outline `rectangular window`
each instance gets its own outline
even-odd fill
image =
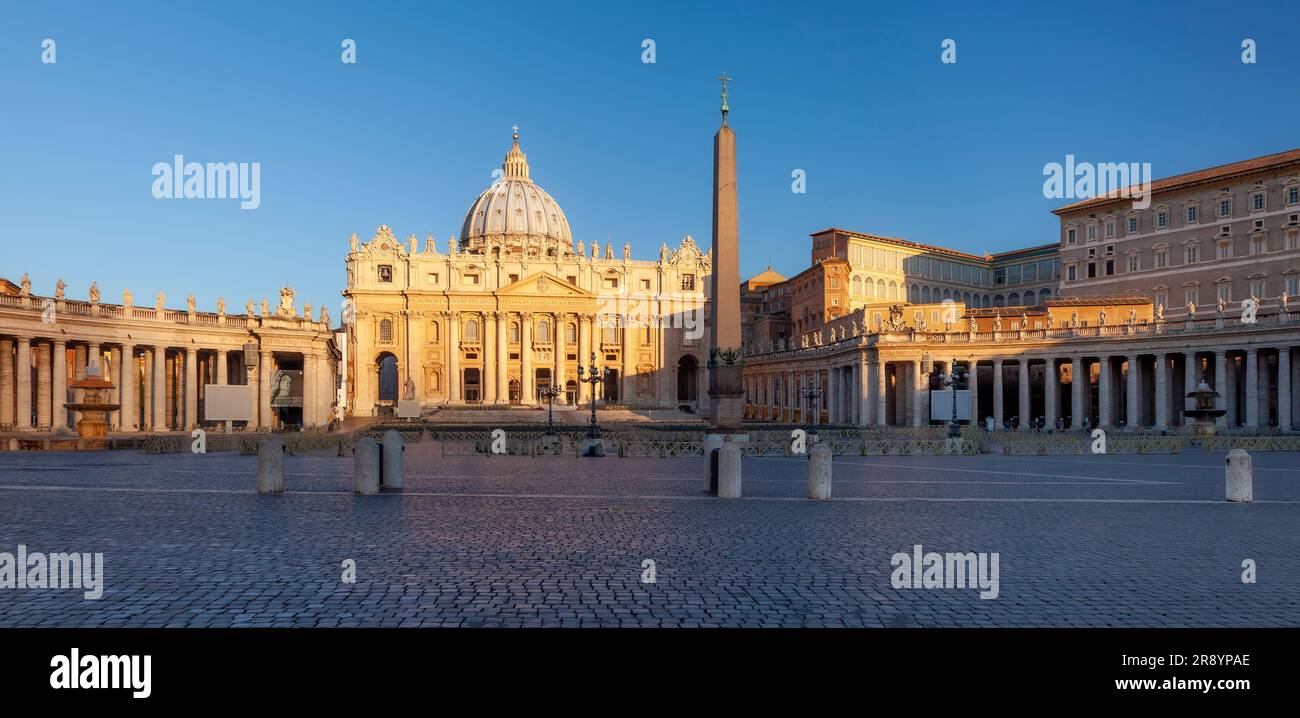
[[[1127,257],[1127,272],[1135,272],[1139,270],[1140,264],[1140,255],[1132,254]]]
[[[1286,234],[1285,244],[1286,250],[1293,250],[1300,247],[1300,232],[1291,231]]]
[[[429,285],[437,285],[439,282],[439,273],[428,273],[427,278]]]
[[[681,277],[681,287],[682,291],[695,291],[695,274],[683,274]],[[838,286],[838,280],[834,280],[835,284],[832,286]]]
[[[567,275],[566,279],[570,284],[577,285],[577,277],[574,275]]]
[[[1105,275],[1110,276],[1114,274],[1114,268],[1115,264],[1113,259],[1108,259],[1105,263]]]
[[[1164,229],[1168,227],[1168,211],[1162,210],[1156,214],[1156,229]]]
[[[1257,298],[1262,298],[1266,296],[1266,280],[1262,278],[1252,279],[1250,283],[1250,296]]]
[[[519,274],[515,273],[509,273],[508,276],[508,283],[514,283],[519,281]]]
[[[1089,262],[1087,266],[1087,278],[1096,278],[1096,262]]]
[[[1031,282],[1036,280],[1037,276],[1037,265],[1032,263],[1023,265],[1022,274],[1022,278],[1024,282]]]
[[[1156,292],[1154,296],[1154,303],[1159,306],[1168,307],[1168,292],[1163,290]]]
[[[1087,241],[1091,242],[1095,242],[1097,238],[1096,225],[1094,224],[1088,224],[1086,231]]]
[[[1190,224],[1198,222],[1198,205],[1190,205],[1186,207],[1186,222]]]
[[[391,283],[393,280],[393,269],[391,265],[378,265],[378,281],[382,283]]]
[[[1300,293],[1300,275],[1291,274],[1293,275],[1287,275],[1285,279],[1288,296],[1294,296]]]
[[[618,288],[619,284],[617,277],[606,277],[602,279],[602,287],[606,289],[614,289]]]
[[[1114,238],[1116,235],[1116,228],[1114,220],[1109,220],[1105,222],[1104,232],[1104,236],[1108,239]]]
[[[1221,283],[1217,285],[1217,298],[1227,302],[1231,302],[1231,283]]]
[[[1133,216],[1128,218],[1128,234],[1135,234],[1139,232],[1138,216]]]
[[[1232,245],[1230,241],[1226,242],[1220,242],[1217,246],[1217,258],[1221,260],[1230,259],[1232,255]]]
[[[1194,245],[1185,246],[1185,253],[1184,264],[1190,264],[1199,262],[1199,250],[1198,245]]]
[[[1218,217],[1227,217],[1231,215],[1231,199],[1221,199],[1218,204]]]
[[[1155,251],[1154,256],[1154,262],[1156,269],[1165,268],[1168,263],[1168,249],[1160,249]]]
[[[1252,195],[1252,211],[1261,211],[1265,209],[1265,195],[1263,192],[1259,192]]]
[[[1289,205],[1300,203],[1300,186],[1294,186],[1287,189],[1286,196],[1287,197],[1286,202]]]
[[[1076,281],[1076,266],[1072,264],[1067,266],[1067,281]]]
[[[1195,287],[1185,288],[1185,293],[1184,305],[1191,304],[1199,304],[1199,288]]]
[[[1005,284],[1007,276],[1006,272],[1007,272],[1006,268],[998,268],[993,270],[993,281],[995,285]]]
[[[1262,237],[1253,237],[1250,242],[1250,253],[1253,255],[1265,253],[1265,239]]]
[[[478,274],[466,274],[463,278],[465,285],[476,286],[480,283],[480,278]]]
[[[1067,231],[1067,244],[1072,245],[1076,244],[1076,228],[1068,228]]]
[[[1022,281],[1021,276],[1021,265],[1014,265],[1008,268],[1008,272],[1007,283],[1013,285],[1018,284]]]

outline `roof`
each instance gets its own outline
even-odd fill
[[[1219,180],[1238,175],[1268,170],[1292,163],[1300,162],[1300,148],[1177,175],[1153,181],[1151,187],[1152,195]],[[1053,210],[1056,215],[1089,207],[1102,205],[1125,198],[1120,196],[1120,191],[1116,190],[1100,197],[1082,200]]]
[[[1051,299],[1044,301],[1045,306],[1087,306],[1110,305],[1147,305],[1152,304],[1152,300],[1143,296],[1135,295],[1099,295],[1088,297],[1074,297]]]
[[[1058,248],[1059,244],[1055,242],[1007,251],[983,256],[975,255],[939,246],[920,243],[902,239],[868,234],[834,227],[830,227],[811,234],[815,237],[827,233],[839,233],[859,238],[882,242],[919,250],[938,253],[980,262],[987,262],[1017,254]]]
[[[774,271],[769,264],[767,269],[745,281],[741,284],[750,289],[773,285],[785,281],[786,277]]]

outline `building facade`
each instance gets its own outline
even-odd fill
[[[711,260],[688,235],[673,250],[662,244],[657,261],[634,260],[626,243],[617,255],[611,243],[573,241],[567,218],[556,201],[531,179],[529,165],[515,134],[513,148],[506,154],[502,177],[479,195],[465,215],[460,238],[451,237],[443,253],[430,236],[422,247],[413,235],[403,242],[385,225],[364,245],[353,235],[347,261],[348,388],[350,412],[361,417],[387,412],[401,399],[417,400],[422,407],[493,405],[546,405],[543,391],[555,386],[557,404],[589,402],[593,385],[579,380],[579,368],[589,369],[593,361],[605,379],[594,391],[605,405],[700,410],[707,379],[708,336],[705,319]]]
[[[231,429],[252,430],[325,425],[331,421],[338,359],[324,306],[318,319],[312,317],[310,304],[297,311],[292,290],[282,289],[280,304],[273,313],[264,299],[259,313],[250,300],[243,314],[226,314],[224,300],[219,300],[216,312],[197,312],[192,295],[185,310],[166,309],[160,292],[153,307],[135,307],[129,291],[124,292],[122,304],[101,303],[98,287],[92,284],[87,301],[67,299],[61,279],[53,296],[33,296],[26,275],[17,289],[0,292],[0,431],[45,432],[76,428],[77,415],[64,406],[78,398],[69,383],[85,377],[90,366],[115,385],[112,401],[121,407],[110,414],[110,429],[117,432],[161,432],[224,427],[226,423],[208,417],[206,397],[208,385],[250,385],[247,413],[252,419],[231,422]]]
[[[1170,317],[1212,313],[1222,298],[1229,316],[1240,316],[1242,300],[1255,297],[1263,310],[1278,311],[1284,297],[1300,295],[1300,150],[1292,150],[1153,181],[1149,208],[1136,208],[1134,200],[1110,196],[1077,202],[1054,211],[1060,219],[1061,292],[1064,297],[1132,293],[1148,297]]]

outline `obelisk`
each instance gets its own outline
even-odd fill
[[[727,123],[728,108],[726,85],[729,78],[724,73],[722,77],[721,127],[715,136],[714,147],[712,249],[709,382],[710,412],[713,424],[717,429],[734,430],[739,428],[742,420],[744,396],[742,377],[739,268],[738,257],[738,208],[735,142],[735,134]]]

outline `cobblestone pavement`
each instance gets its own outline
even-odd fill
[[[1300,463],[1296,454],[1255,453],[1255,504],[1224,503],[1224,454],[1040,457],[838,457],[833,502],[807,502],[804,458],[749,458],[744,460],[744,500],[724,501],[702,494],[702,459],[441,458],[435,443],[408,446],[406,491],[362,498],[351,495],[351,459],[320,454],[286,458],[285,496],[255,495],[256,458],[227,454],[150,456],[134,453],[0,453],[0,550],[103,552],[106,578],[102,600],[83,600],[81,591],[0,589],[1,626],[1300,626]],[[982,601],[974,589],[894,589],[890,557],[917,544],[936,552],[998,552],[1000,596]],[[1244,559],[1257,562],[1258,583],[1241,583]],[[341,582],[343,559],[356,560],[356,583]],[[655,561],[656,583],[641,582],[645,559]]]

